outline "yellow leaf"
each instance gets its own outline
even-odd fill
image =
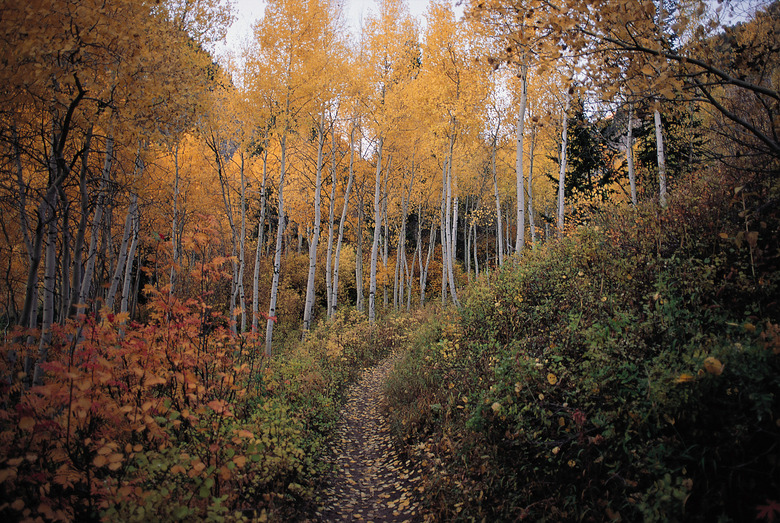
[[[19,423],[19,427],[21,430],[25,430],[32,429],[35,425],[35,421],[33,418],[29,417],[22,417]]]
[[[718,376],[722,374],[724,366],[719,360],[713,357],[709,357],[704,360],[703,366],[705,370],[711,374]]]
[[[107,462],[106,456],[104,455],[98,455],[94,458],[93,463],[93,465],[97,467],[101,467],[105,465]]]
[[[247,460],[248,459],[244,456],[234,456],[233,460],[239,468],[243,468]]]
[[[547,376],[547,380],[551,385],[555,385],[557,383],[558,379],[555,374],[551,373],[550,372]]]
[[[675,383],[686,383],[691,382],[694,380],[694,376],[688,373],[682,373],[679,377],[675,379]]]

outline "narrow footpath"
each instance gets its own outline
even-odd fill
[[[347,401],[341,412],[341,417],[331,452],[331,458],[335,464],[335,468],[316,513],[317,518],[324,522],[368,521],[379,522],[417,522],[423,519],[414,495],[420,483],[420,472],[410,463],[401,459],[395,450],[390,437],[390,429],[383,413],[383,386],[393,366],[401,356],[395,353],[376,366],[365,370],[358,382],[352,386],[348,393]]]

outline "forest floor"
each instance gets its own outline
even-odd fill
[[[322,494],[316,514],[317,520],[328,521],[415,522],[423,519],[415,494],[421,482],[420,471],[414,464],[404,460],[397,451],[392,441],[388,422],[383,412],[384,402],[383,386],[391,370],[400,357],[401,353],[395,353],[375,366],[365,370],[357,382],[350,388],[330,453],[334,469]]]

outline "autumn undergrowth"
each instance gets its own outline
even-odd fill
[[[22,363],[36,358],[38,346],[28,346],[23,332],[17,332],[3,354],[13,349],[18,356],[12,368],[4,357],[0,371],[4,380],[0,410],[0,519],[4,521],[170,521],[193,520],[228,521],[255,520],[288,521],[302,516],[326,470],[322,456],[335,425],[346,386],[366,367],[377,362],[402,343],[409,322],[401,316],[370,326],[364,314],[345,308],[310,332],[306,340],[275,345],[276,355],[265,358],[263,336],[231,334],[226,317],[212,308],[208,294],[181,301],[163,289],[147,288],[148,303],[142,323],[128,321],[127,315],[87,314],[56,328],[42,384],[31,384]],[[206,280],[201,287],[206,290],[224,278],[224,258],[204,263],[193,278]]]
[[[432,316],[413,336],[406,357],[392,374],[387,387],[394,433],[426,470],[424,495],[429,512],[440,520],[533,521],[724,521],[769,520],[780,511],[780,348],[778,211],[763,203],[777,198],[777,183],[720,187],[696,178],[678,192],[673,203],[665,211],[652,206],[598,210],[589,225],[579,227],[564,239],[528,250],[521,259],[471,285],[462,297],[462,310]]]

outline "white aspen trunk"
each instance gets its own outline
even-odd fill
[[[447,260],[449,243],[448,238],[449,231],[447,225],[448,210],[447,209],[447,170],[449,158],[444,161],[442,180],[442,191],[440,211],[441,247],[442,252],[441,259],[442,270],[441,285],[441,296],[442,306],[445,306],[447,301]]]
[[[365,308],[364,297],[363,272],[363,236],[362,227],[364,218],[363,203],[363,196],[361,192],[358,204],[358,216],[356,236],[356,263],[355,267],[356,277],[356,307],[358,311],[363,312]]]
[[[391,167],[392,157],[390,154],[386,167],[382,195],[382,215],[383,229],[384,233],[382,238],[383,242],[382,256],[383,272],[387,272],[389,260],[389,229],[387,207],[388,209],[388,179]],[[383,308],[387,310],[388,304],[388,293],[387,278],[383,278]]]
[[[406,293],[406,305],[407,311],[411,311],[411,299],[413,291],[414,276],[415,268],[415,260],[417,259],[418,253],[420,249],[420,245],[418,242],[413,254],[411,266],[408,262],[408,258],[404,257],[404,262],[406,269],[406,279],[408,287]]]
[[[247,324],[245,293],[244,289],[245,255],[246,233],[246,188],[244,152],[240,151],[240,202],[241,222],[239,242],[239,259],[238,282],[239,299],[241,310],[241,332],[245,332]]]
[[[378,143],[378,150],[375,181],[374,210],[374,232],[371,252],[369,294],[369,322],[374,323],[376,316],[375,303],[376,299],[377,273],[378,251],[382,218],[382,212],[380,208],[381,174],[381,170],[383,139],[381,136]]]
[[[316,173],[314,210],[315,212],[313,230],[309,238],[309,263],[303,323],[303,337],[310,330],[312,323],[313,308],[315,299],[315,280],[316,274],[317,252],[320,234],[321,222],[321,197],[322,179],[323,153],[325,133],[324,126],[324,111],[320,117],[320,121],[318,127],[318,143]]]
[[[78,227],[75,241],[72,268],[72,284],[69,290],[69,298],[67,306],[67,314],[72,317],[76,314],[77,308],[73,306],[78,302],[83,278],[83,252],[89,212],[89,196],[87,188],[87,178],[89,171],[89,160],[92,150],[91,145],[93,128],[90,126],[87,137],[85,141],[85,151],[82,157],[82,165],[80,173],[79,184],[81,214]]]
[[[333,278],[332,271],[335,216],[336,178],[336,143],[335,122],[331,123],[332,144],[331,159],[332,163],[331,168],[331,188],[329,204],[328,235],[325,272],[326,276],[326,293],[327,307],[326,312],[329,319],[333,313]]]
[[[259,289],[260,259],[264,242],[264,227],[266,207],[266,191],[267,169],[267,155],[268,143],[267,134],[264,143],[262,177],[260,196],[261,211],[258,226],[258,236],[255,257],[253,280],[253,298],[252,321],[252,332],[256,334],[258,330],[259,314]]]
[[[657,152],[657,160],[659,180],[659,200],[661,207],[667,207],[667,189],[665,153],[661,115],[658,109],[654,109],[654,117]]]
[[[125,268],[130,238],[132,231],[134,210],[131,202],[126,218],[122,241],[120,247],[114,273],[111,282],[108,294],[105,301],[105,306],[109,311],[113,311],[114,303],[119,286]],[[135,193],[131,198],[135,199]]]
[[[124,313],[128,311],[129,298],[132,278],[132,269],[135,257],[138,241],[140,221],[140,213],[138,209],[137,194],[132,195],[131,207],[132,219],[132,238],[126,259],[124,271],[124,275],[122,292],[122,296],[120,304],[120,313]]]
[[[286,169],[286,128],[281,136],[280,145],[281,152],[280,165],[280,179],[278,193],[278,221],[276,242],[274,258],[274,267],[269,304],[269,309],[266,326],[266,337],[265,356],[271,356],[273,335],[273,327],[277,317],[276,307],[280,275],[280,271],[282,248],[282,243],[285,225],[283,192]]]
[[[82,278],[78,301],[79,311],[83,311],[89,297],[91,284],[93,276],[97,251],[97,243],[100,231],[101,222],[103,218],[105,199],[110,179],[110,174],[113,158],[113,149],[114,141],[113,137],[109,135],[106,142],[106,149],[100,187],[93,219],[91,230],[90,243],[87,254],[86,261],[86,266]]]
[[[447,262],[446,267],[451,299],[456,306],[460,306],[455,285],[453,264],[455,256],[457,223],[458,202],[457,195],[455,198],[453,216],[451,220],[450,212],[450,208],[452,204],[452,172],[454,141],[454,133],[450,139],[449,162],[447,172],[447,226],[452,228],[451,232],[448,231],[449,237],[447,238],[448,244]]]
[[[424,305],[425,302],[425,298],[427,282],[428,270],[434,249],[436,238],[436,234],[437,228],[432,224],[431,226],[429,239],[428,250],[426,260],[424,267],[421,266],[420,283],[420,305]]]
[[[523,156],[524,148],[523,144],[524,136],[524,123],[527,99],[527,77],[528,69],[527,65],[523,64],[520,67],[521,91],[520,105],[518,114],[516,127],[517,137],[516,160],[516,180],[517,202],[517,227],[515,252],[521,255],[525,242],[525,196],[524,183]]]
[[[172,263],[170,271],[170,289],[169,293],[171,296],[175,294],[176,273],[179,255],[178,230],[178,203],[180,176],[179,165],[179,142],[177,142],[173,150],[174,162],[174,173],[173,204],[171,226],[171,235]]]
[[[496,159],[497,151],[497,143],[499,128],[497,126],[496,133],[493,138],[491,157],[491,169],[493,178],[493,182],[497,219],[496,237],[497,241],[497,254],[499,266],[503,266],[504,260],[503,232],[502,221],[502,214],[499,191],[497,177]]]
[[[348,211],[349,200],[354,178],[354,144],[355,140],[354,136],[356,128],[354,121],[350,133],[350,152],[349,169],[347,185],[345,190],[344,199],[339,226],[338,237],[333,272],[332,293],[333,295],[331,301],[332,309],[331,314],[336,309],[338,302],[338,289],[341,251],[344,234],[344,230]],[[362,279],[361,282],[361,291],[358,295],[362,295]]]
[[[69,277],[71,273],[71,257],[70,250],[72,237],[70,231],[70,203],[64,190],[59,191],[60,206],[62,210],[62,236],[60,258],[60,289],[59,306],[54,309],[59,311],[57,317],[59,322],[63,323],[68,316],[71,298],[70,297],[71,283]]]
[[[568,134],[567,130],[568,124],[568,112],[570,108],[570,94],[567,90],[565,104],[562,120],[563,125],[560,164],[558,195],[557,222],[557,226],[559,238],[562,238],[564,229],[564,208],[565,178],[567,163],[567,157],[566,155],[568,143]]]
[[[218,177],[220,184],[221,194],[229,225],[231,234],[231,256],[232,272],[230,302],[230,325],[231,331],[235,336],[238,331],[236,312],[240,284],[239,263],[238,259],[239,255],[239,244],[238,233],[233,214],[232,200],[230,194],[230,188],[221,153],[219,139],[212,133],[207,139],[207,144],[214,154]]]
[[[466,200],[464,218],[464,261],[466,268],[468,281],[470,284],[471,280],[471,226],[469,216],[469,199],[467,195]]]
[[[477,226],[475,221],[472,225],[474,230],[473,239],[473,252],[474,256],[475,276],[477,279],[479,276],[479,271],[478,248],[478,231]]]
[[[633,104],[629,104],[628,111],[628,119],[626,141],[626,156],[630,189],[631,200],[634,207],[636,207],[638,202],[637,197],[637,193],[633,148]]]
[[[57,258],[56,253],[56,243],[58,231],[56,210],[57,200],[57,191],[48,190],[46,200],[48,209],[45,215],[45,221],[48,222],[44,268],[43,297],[43,305],[40,342],[39,341],[38,358],[35,365],[32,383],[36,385],[42,384],[43,372],[41,365],[46,361],[52,337],[52,328],[55,310],[54,300],[55,296]]]
[[[533,200],[533,189],[532,184],[533,180],[534,156],[536,141],[536,130],[532,125],[529,147],[529,163],[527,188],[528,200],[527,210],[529,219],[529,225],[532,247],[536,242],[536,233]]]
[[[401,258],[401,235],[399,231],[399,235],[396,248],[396,258],[394,272],[393,299],[393,308],[396,312],[398,310],[399,292],[399,282],[401,267],[400,268]]]

